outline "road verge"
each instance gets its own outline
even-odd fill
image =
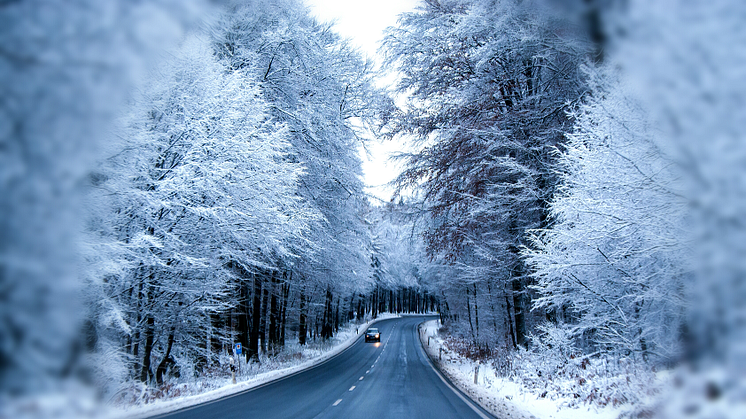
[[[474,376],[470,374],[465,374],[449,362],[451,354],[444,345],[438,334],[439,319],[423,322],[418,329],[420,341],[424,351],[437,371],[454,387],[473,402],[495,417],[517,419],[536,419],[536,417],[496,394],[492,394],[480,386],[473,383]]]

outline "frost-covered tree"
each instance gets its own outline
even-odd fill
[[[373,231],[373,258],[375,287],[373,291],[374,309],[378,312],[400,312],[404,311],[421,312],[434,309],[439,293],[434,283],[428,280],[432,265],[428,260],[421,237],[422,232],[413,213],[413,207],[405,202],[400,202],[372,208],[370,218]]]
[[[575,116],[575,131],[570,134],[560,161],[562,169],[561,184],[551,206],[552,228],[533,235],[533,250],[525,253],[534,270],[542,296],[534,302],[534,307],[546,309],[577,337],[580,345],[642,359],[655,358],[659,361],[675,358],[678,354],[684,308],[684,285],[691,269],[689,218],[678,177],[671,160],[656,144],[655,132],[641,104],[628,95],[632,88],[609,69],[608,73],[594,76],[593,93]]]
[[[553,193],[552,150],[562,139],[562,131],[571,127],[566,114],[568,104],[579,99],[584,88],[578,65],[588,54],[581,30],[552,15],[531,2],[503,1],[424,1],[419,11],[402,15],[399,27],[391,29],[384,43],[388,57],[387,64],[402,74],[396,90],[410,95],[404,107],[385,113],[384,133],[390,136],[405,135],[414,136],[416,151],[404,156],[406,168],[397,181],[401,190],[414,189],[421,196],[430,220],[424,236],[430,256],[457,269],[453,285],[466,300],[465,288],[480,296],[479,284],[486,287],[488,281],[510,300],[513,344],[525,345],[528,303],[526,270],[519,252],[527,229],[540,227],[545,224],[546,204]]]
[[[99,155],[100,146],[107,141],[109,124],[123,102],[136,73],[152,55],[181,35],[185,25],[194,22],[195,12],[203,10],[201,2],[193,2],[189,8],[170,0],[137,3],[118,1],[32,1],[0,1],[0,162],[0,343],[0,399],[8,394],[44,392],[74,375],[82,343],[78,335],[82,314],[78,263],[80,217],[87,209],[80,201],[85,177]]]
[[[310,294],[321,291],[324,296],[322,319],[322,335],[330,337],[333,298],[351,293],[353,289],[364,290],[367,286],[370,254],[368,229],[364,218],[367,204],[361,179],[361,165],[357,151],[361,141],[352,122],[370,115],[370,102],[376,98],[371,83],[370,63],[363,61],[354,50],[325,24],[318,23],[300,2],[292,0],[267,2],[254,1],[231,8],[213,30],[216,54],[229,69],[245,72],[260,81],[262,95],[269,104],[271,116],[287,125],[293,150],[288,159],[302,163],[306,170],[301,179],[296,192],[324,218],[311,225],[308,242],[298,243],[295,249],[302,257],[286,261],[282,270],[291,271],[300,293],[300,340],[304,343],[308,319]],[[256,65],[246,66],[255,61]]]
[[[538,301],[568,313],[565,323],[600,345],[600,349],[655,355],[654,359],[687,359],[706,366],[726,369],[712,385],[730,392],[724,410],[731,402],[742,403],[743,350],[744,264],[743,194],[744,186],[743,106],[738,105],[746,95],[739,70],[744,68],[744,4],[730,1],[653,3],[633,0],[615,24],[620,29],[610,43],[608,67],[591,71],[596,77],[592,95],[579,109],[577,123],[563,158],[563,187],[552,204],[553,228],[534,235],[534,249],[526,253],[539,278],[543,297]],[[678,417],[680,404],[672,403],[665,416]],[[704,396],[686,389],[690,403]],[[725,417],[737,412],[722,410]]]
[[[215,317],[232,306],[236,272],[267,263],[270,255],[286,254],[289,239],[302,236],[311,215],[294,192],[302,167],[287,160],[287,129],[272,120],[255,84],[238,71],[228,71],[214,59],[210,45],[191,36],[171,58],[155,69],[149,83],[135,100],[131,114],[123,123],[122,141],[97,174],[96,183],[111,204],[91,222],[91,229],[120,249],[121,270],[117,272],[98,271],[90,285],[100,287],[100,299],[94,301],[96,326],[117,336],[132,364],[133,375],[142,381],[160,380],[172,356],[184,359],[183,366],[210,360],[216,344],[220,349],[225,330],[213,328]],[[91,266],[97,266],[101,253],[91,251]]]

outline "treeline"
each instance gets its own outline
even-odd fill
[[[412,249],[424,248],[430,266],[419,266],[427,290],[438,295],[443,317],[450,321],[449,330],[479,348],[491,350],[541,349],[558,358],[576,355],[628,358],[641,365],[667,365],[694,358],[724,359],[734,329],[728,319],[742,312],[732,300],[713,297],[733,285],[743,297],[743,286],[730,281],[744,271],[719,256],[736,259],[728,234],[713,221],[727,219],[716,206],[730,200],[724,190],[713,186],[738,172],[725,155],[708,147],[708,137],[735,147],[735,138],[726,133],[736,120],[734,113],[715,111],[692,98],[716,95],[714,90],[689,76],[715,73],[701,61],[678,57],[675,52],[695,46],[698,30],[712,35],[712,63],[741,61],[743,54],[728,53],[714,40],[729,35],[742,36],[743,30],[716,34],[717,20],[730,21],[725,10],[740,8],[698,5],[695,14],[676,14],[644,2],[557,2],[497,0],[425,0],[416,12],[402,14],[399,26],[390,29],[384,43],[388,66],[402,73],[396,90],[407,98],[405,106],[384,111],[380,129],[386,136],[414,138],[414,150],[401,156],[405,169],[396,181],[400,198],[390,210],[409,216],[409,225],[422,242],[411,244]],[[730,176],[715,167],[718,161],[733,169]],[[700,23],[692,19],[697,12],[708,17]],[[714,312],[732,313],[718,319]]]
[[[317,22],[298,0],[240,2],[226,7],[208,19],[207,27],[189,31],[176,49],[149,69],[142,87],[133,96],[105,159],[88,179],[95,192],[89,196],[90,215],[87,219],[86,343],[95,378],[111,391],[121,384],[135,381],[158,386],[172,375],[200,376],[226,370],[220,361],[235,343],[243,343],[246,362],[259,362],[281,353],[289,341],[303,345],[312,340],[332,338],[344,323],[376,317],[380,311],[422,311],[433,307],[433,300],[407,289],[383,297],[373,280],[371,208],[364,193],[358,150],[364,140],[359,133],[385,98],[372,84],[372,66],[325,24]]]
[[[5,144],[14,144],[2,166],[3,188],[0,276],[0,311],[5,319],[0,326],[0,395],[42,392],[81,378],[109,397],[140,385],[157,386],[175,376],[190,377],[225,373],[225,357],[234,343],[243,343],[247,362],[263,362],[289,346],[332,337],[345,322],[375,318],[380,312],[424,312],[438,305],[410,275],[393,280],[382,248],[396,245],[378,233],[378,210],[370,206],[363,188],[359,154],[363,130],[391,101],[374,86],[372,66],[332,30],[330,24],[317,22],[298,0],[228,2],[220,7],[202,2],[176,5],[171,2],[98,2],[85,0],[74,5],[51,2],[15,2],[0,6],[1,24],[3,51],[16,51],[0,57],[8,81],[3,97],[19,106],[5,116],[20,129],[2,137]],[[76,28],[71,34],[58,36],[62,27]],[[29,28],[35,28],[38,38],[28,38]]]
[[[382,132],[389,137],[413,136],[416,150],[404,156],[405,169],[397,180],[399,195],[412,195],[400,210],[416,216],[415,227],[424,240],[425,252],[434,265],[427,279],[431,290],[437,290],[444,316],[455,320],[452,329],[462,334],[477,346],[525,347],[535,326],[545,319],[546,313],[530,309],[536,296],[530,268],[520,252],[527,244],[527,231],[549,227],[549,205],[557,187],[556,154],[565,142],[564,134],[572,129],[572,117],[567,113],[583,99],[588,87],[580,66],[588,60],[601,60],[582,22],[574,22],[531,3],[508,1],[424,1],[417,12],[402,14],[399,27],[391,28],[384,42],[389,65],[402,73],[397,89],[402,93],[411,93],[405,106],[385,114]]]

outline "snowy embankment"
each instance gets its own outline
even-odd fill
[[[426,351],[437,367],[462,391],[495,416],[501,418],[538,419],[611,419],[619,417],[625,410],[609,405],[602,407],[595,405],[578,405],[574,399],[534,392],[518,382],[506,377],[502,377],[490,363],[480,363],[462,356],[449,348],[439,334],[439,320],[433,320],[424,323],[420,328],[420,338]]]

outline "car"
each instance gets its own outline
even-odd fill
[[[378,329],[376,328],[369,328],[365,333],[365,342],[375,341],[380,342],[380,333]]]

